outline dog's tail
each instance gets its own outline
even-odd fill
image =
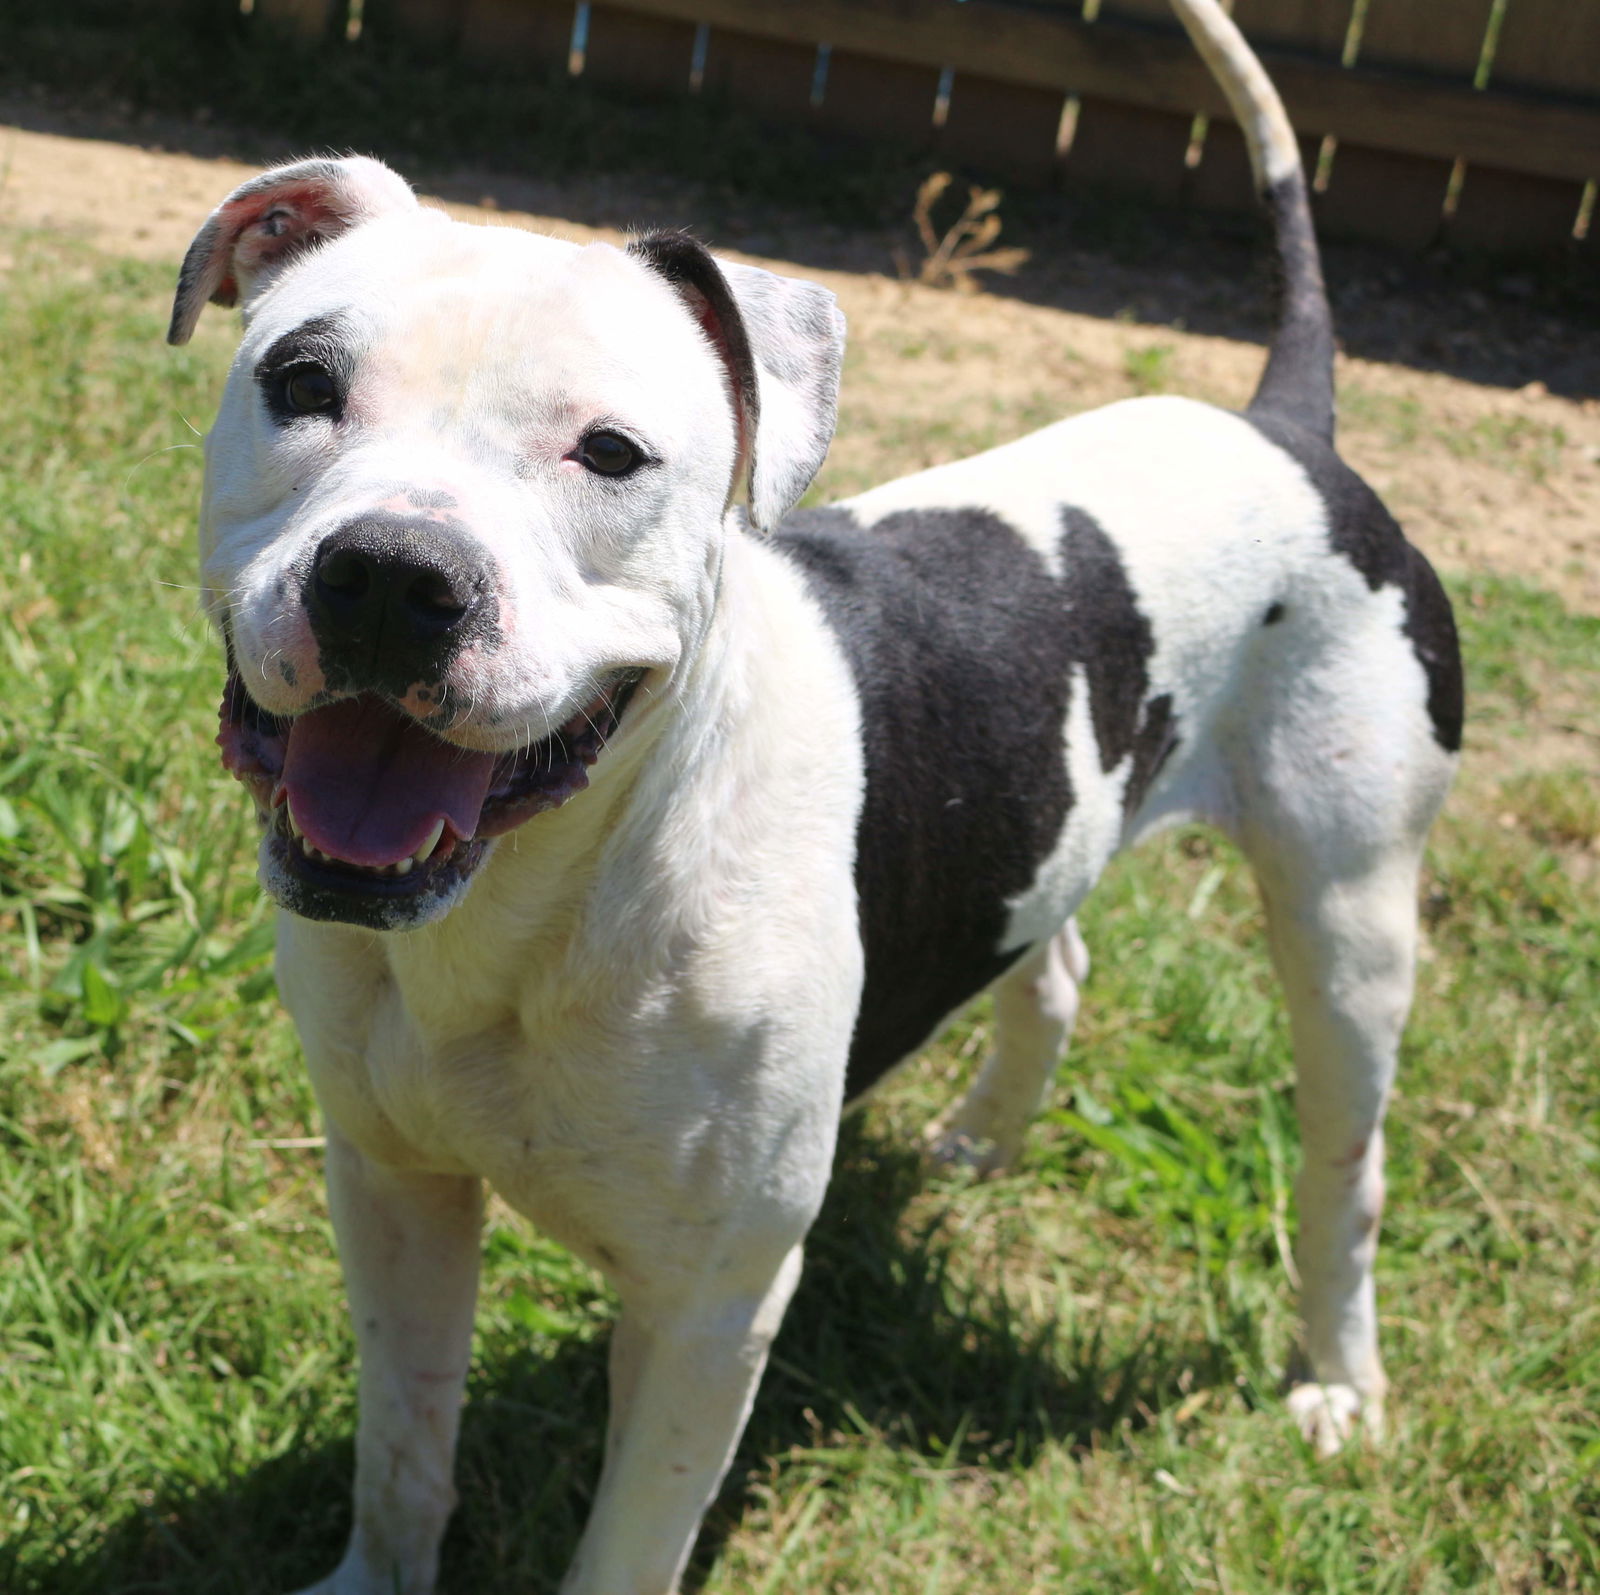
[[[1217,0],[1171,0],[1172,6],[1228,100],[1246,140],[1257,189],[1272,218],[1280,273],[1278,315],[1267,364],[1249,409],[1283,417],[1330,441],[1334,433],[1333,332],[1299,147],[1281,101],[1263,66]]]

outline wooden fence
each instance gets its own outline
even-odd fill
[[[1091,181],[1212,209],[1244,209],[1250,202],[1242,142],[1225,106],[1163,0],[610,0],[236,0],[260,20],[330,44],[367,30],[487,62],[558,71],[655,93],[718,91],[762,116],[935,151],[940,160],[1011,182]],[[1235,17],[1267,63],[1303,141],[1324,229],[1422,248],[1440,241],[1494,250],[1600,249],[1600,218],[1590,227],[1600,169],[1600,0],[1232,0]]]

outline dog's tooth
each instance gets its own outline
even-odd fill
[[[296,837],[303,837],[303,832],[294,815],[292,807],[286,809],[290,833]]]
[[[443,836],[445,821],[441,818],[429,836],[412,856],[416,863],[425,863],[430,858]]]
[[[413,867],[414,861],[412,857],[407,857],[390,866],[389,873],[398,876],[403,876],[409,873]]]

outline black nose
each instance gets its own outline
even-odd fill
[[[493,629],[495,614],[487,559],[477,544],[446,524],[377,515],[351,522],[329,535],[317,549],[306,585],[305,600],[325,677],[335,690],[382,690],[401,695],[417,683],[436,684],[463,643]]]

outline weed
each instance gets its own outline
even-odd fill
[[[1340,384],[1338,408],[1341,421],[1355,429],[1377,432],[1393,447],[1406,448],[1416,444],[1422,435],[1425,423],[1422,408],[1416,399],[1383,393],[1368,389],[1353,381],[1346,381]]]
[[[1124,358],[1124,368],[1128,379],[1137,394],[1146,395],[1166,392],[1172,384],[1175,350],[1171,345],[1157,343],[1126,351]]]
[[[935,172],[920,185],[913,211],[913,220],[926,255],[913,273],[903,253],[897,255],[901,274],[933,287],[950,287],[967,294],[981,289],[975,274],[981,270],[1013,274],[1030,258],[1028,250],[1016,248],[991,248],[1002,229],[998,209],[1002,196],[998,190],[971,187],[966,205],[956,220],[941,232],[933,217],[934,208],[953,180],[948,172]]]
[[[1437,439],[1455,456],[1496,466],[1528,480],[1544,482],[1558,467],[1569,442],[1563,428],[1523,415],[1485,415],[1462,427],[1429,420],[1419,400],[1377,392],[1347,380],[1341,387],[1339,406],[1341,421],[1354,429],[1378,434],[1390,448],[1411,448],[1424,439]]]

